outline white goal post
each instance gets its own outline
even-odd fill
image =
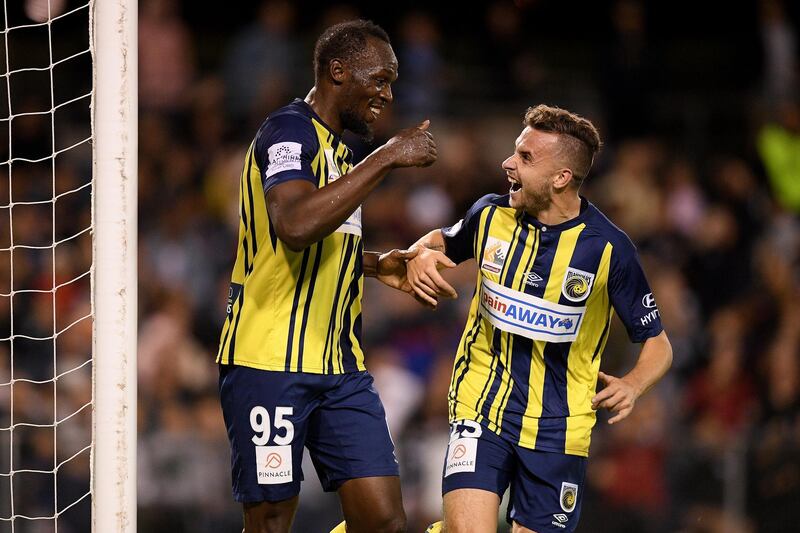
[[[91,5],[91,43],[93,52],[94,92],[92,117],[94,145],[93,150],[94,172],[93,218],[94,234],[93,304],[94,316],[93,369],[94,403],[91,487],[92,493],[92,525],[94,533],[109,532],[132,533],[136,531],[136,497],[137,319],[137,63],[137,0],[92,0]]]

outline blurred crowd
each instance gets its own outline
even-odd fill
[[[535,27],[555,9],[551,1],[494,1],[453,19],[431,7],[384,16],[374,7],[330,3],[309,11],[289,0],[267,0],[241,12],[237,25],[207,34],[193,23],[192,4],[177,0],[139,0],[139,530],[154,533],[240,531],[240,507],[231,498],[229,447],[218,402],[215,357],[238,231],[238,182],[247,146],[267,113],[306,93],[313,84],[312,51],[315,38],[331,23],[361,16],[371,18],[389,31],[400,64],[394,104],[377,121],[376,144],[400,129],[430,117],[440,159],[430,168],[393,171],[364,203],[365,247],[376,251],[407,246],[431,229],[456,222],[479,196],[508,189],[500,164],[511,152],[527,106],[545,102],[582,114],[597,124],[606,144],[581,192],[632,237],[638,247],[676,355],[671,373],[636,405],[626,422],[609,427],[600,413],[592,442],[580,532],[737,533],[792,530],[800,520],[800,196],[800,72],[797,10],[777,0],[748,3],[748,41],[721,32],[702,42],[681,33],[675,40],[649,7],[637,0],[600,3],[597,33],[565,41],[536,36]],[[88,279],[78,278],[91,260],[91,246],[78,235],[55,250],[14,249],[13,262],[0,262],[0,296],[0,351],[0,472],[23,468],[49,470],[62,461],[56,481],[14,478],[16,512],[52,513],[55,486],[59,511],[86,491],[86,453],[69,460],[84,444],[90,413],[81,410],[91,392],[69,377],[87,373],[92,329],[86,320]],[[366,360],[384,404],[399,456],[409,531],[421,531],[440,515],[442,462],[448,437],[446,396],[453,360],[474,285],[475,265],[469,262],[446,274],[461,295],[433,312],[370,279],[365,282],[363,325]],[[50,246],[86,228],[88,197],[80,188],[91,174],[89,150],[57,158],[54,167],[13,164],[12,185],[0,187],[0,203],[52,198],[52,184],[69,193],[55,203],[15,206],[13,224],[0,215],[0,253],[10,257],[10,245]],[[294,532],[327,531],[342,519],[336,496],[323,493],[308,460]],[[617,322],[611,332],[601,368],[618,376],[632,367],[638,351]],[[13,157],[26,157],[19,150],[52,152],[50,139],[33,140],[50,128],[46,117],[14,132]],[[48,423],[73,413],[76,429],[20,428],[13,437],[23,450],[8,454],[12,371],[14,383],[14,422]],[[59,521],[59,533],[88,531],[77,513],[82,501]],[[0,476],[1,516],[10,516],[7,475]],[[59,332],[55,341],[7,340],[10,333],[39,337]],[[374,148],[350,137],[357,161]],[[42,289],[41,293],[6,296],[10,288]],[[66,129],[63,142],[79,142],[82,133]],[[55,384],[46,380],[73,369]]]

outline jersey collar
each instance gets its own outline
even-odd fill
[[[588,218],[592,205],[585,197],[580,196],[581,202],[579,214],[574,218],[555,225],[545,225],[536,218],[526,212],[523,213],[522,218],[523,221],[543,231],[560,232],[574,227],[582,223]]]

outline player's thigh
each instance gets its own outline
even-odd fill
[[[402,504],[401,488],[398,476],[373,477],[356,478],[345,481],[338,490],[347,527],[348,533],[371,533],[375,532],[392,533],[405,531],[406,520]]]
[[[473,531],[479,533],[496,531],[498,510],[501,498],[509,484],[515,468],[515,454],[513,445],[473,421],[464,420],[451,423],[451,435],[445,459],[442,488],[443,492],[446,532]]]
[[[496,493],[481,489],[464,488],[451,491],[443,495],[444,517],[445,533],[496,533],[497,527],[500,498]]]
[[[337,491],[347,480],[372,477],[395,477],[400,474],[385,416],[385,412],[373,384],[372,377],[366,372],[355,372],[339,376],[338,384],[327,391],[320,399],[320,405],[309,418],[306,446],[325,491]],[[378,494],[383,498],[391,498],[396,506],[400,504],[399,492],[383,491]]]
[[[315,408],[314,394],[317,376],[263,371],[241,366],[222,366],[220,370],[220,399],[231,447],[231,461],[233,494],[236,501],[249,504],[264,502],[284,502],[298,495],[303,477],[301,465],[308,418]]]
[[[587,460],[585,457],[532,450],[518,447],[518,469],[511,483],[511,495],[508,513],[509,521],[518,525],[514,531],[532,531],[540,533],[555,531],[569,533],[575,530],[578,524],[583,496]]]

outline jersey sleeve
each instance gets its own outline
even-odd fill
[[[453,225],[441,228],[445,246],[445,254],[456,263],[460,263],[466,260],[474,257],[474,241],[478,226],[481,211],[488,206],[493,205],[498,195],[488,195],[481,198],[474,204],[469,209],[464,217]]]
[[[659,335],[663,330],[659,311],[635,249],[632,243],[626,242],[617,254],[616,246],[612,258],[608,284],[609,297],[614,308],[624,325],[631,341],[637,343],[643,342],[647,339]]]
[[[311,169],[311,163],[318,151],[318,140],[312,124],[301,116],[290,114],[282,114],[268,119],[259,131],[255,143],[255,155],[256,161],[262,173],[262,182],[265,194],[275,185],[296,179],[303,179],[318,187],[318,180]]]

